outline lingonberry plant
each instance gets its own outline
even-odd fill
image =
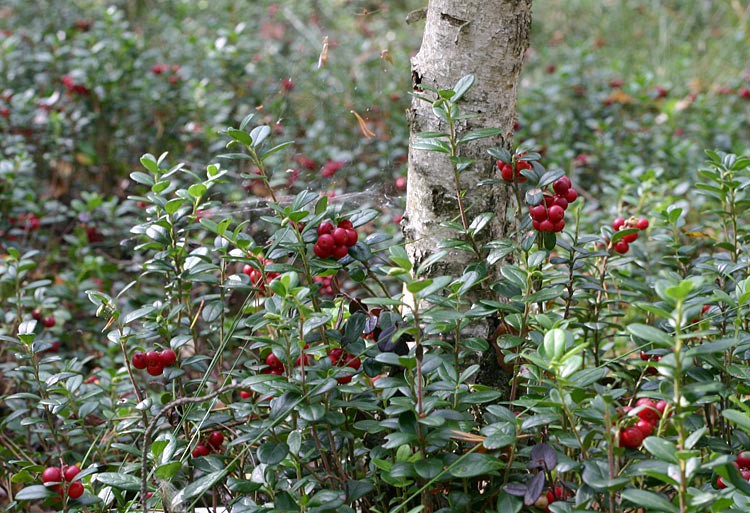
[[[284,195],[284,166],[291,143],[276,143],[273,129],[249,116],[224,132],[229,150],[202,171],[146,153],[131,178],[137,186],[127,203],[109,205],[92,196],[77,206],[78,229],[65,239],[84,256],[76,265],[86,284],[48,277],[38,247],[59,215],[38,215],[39,225],[28,221],[27,199],[3,187],[3,206],[17,221],[5,220],[2,262],[3,354],[13,359],[2,367],[13,387],[2,422],[7,465],[12,471],[12,507],[18,510],[37,500],[48,511],[180,511],[201,505],[241,511],[369,512],[444,511],[655,512],[746,511],[750,502],[750,411],[747,394],[750,287],[746,212],[750,159],[713,151],[694,188],[699,212],[666,196],[672,184],[624,183],[617,203],[597,203],[574,172],[545,166],[541,152],[503,147],[489,150],[500,177],[478,185],[462,183],[462,172],[477,163],[461,157],[462,144],[499,133],[493,128],[462,134],[460,98],[474,80],[468,76],[450,90],[435,91],[431,102],[446,131],[424,135],[413,144],[442,152],[454,165],[459,218],[448,224],[457,235],[416,266],[398,238],[378,230],[376,210],[342,203],[312,190]],[[135,273],[114,279],[96,274],[101,260],[89,245],[104,244],[113,233],[102,227],[102,241],[88,232],[97,211],[107,208],[137,217],[123,248]],[[505,187],[516,200],[507,237],[481,245],[476,236],[493,214],[476,212],[461,202],[469,186]],[[249,179],[264,196],[261,207],[244,216],[227,205],[227,198]],[[438,275],[431,267],[447,256],[447,247],[461,247],[475,259],[460,275]],[[511,371],[510,383],[488,382],[479,375],[486,362]],[[467,327],[479,319],[492,319],[496,330],[488,340],[470,335]],[[70,331],[82,311],[91,322],[85,335],[70,337]],[[24,178],[20,160],[0,167],[7,179]],[[61,337],[66,357],[50,351]],[[95,311],[81,306],[82,288]]]

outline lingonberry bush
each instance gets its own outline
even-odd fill
[[[748,511],[750,478],[748,197],[750,159],[745,157],[747,80],[725,68],[714,83],[658,83],[657,78],[590,64],[600,56],[582,44],[544,68],[565,45],[539,46],[527,56],[529,70],[543,75],[522,87],[516,148],[493,148],[498,178],[481,184],[465,183],[462,172],[475,164],[461,156],[464,141],[497,135],[497,129],[462,133],[460,94],[471,78],[450,90],[424,92],[446,130],[416,138],[415,147],[438,150],[454,163],[457,202],[469,187],[503,187],[517,200],[511,213],[478,212],[462,203],[463,217],[448,223],[455,235],[414,267],[392,222],[403,189],[407,133],[402,112],[406,79],[395,72],[413,46],[395,38],[387,11],[336,14],[333,2],[313,2],[298,8],[273,4],[254,18],[224,2],[212,2],[212,22],[206,23],[201,2],[177,2],[174,13],[155,5],[151,23],[138,25],[137,1],[118,8],[66,3],[50,18],[47,4],[10,0],[0,14],[0,146],[0,373],[3,385],[0,422],[0,502],[7,511],[189,511],[198,505],[240,512],[282,511],[689,512]],[[473,254],[474,261],[459,276],[437,274],[451,247]],[[493,215],[512,219],[507,237],[478,246],[476,240]],[[478,378],[487,360],[512,372],[512,382],[488,383]],[[498,328],[490,340],[473,337],[467,327],[489,317]],[[258,114],[218,133],[211,128],[235,123],[258,106]],[[100,192],[78,191],[81,183],[94,183]],[[728,8],[711,4],[712,17]]]
[[[477,255],[460,276],[435,275],[430,268],[448,254],[441,249],[414,269],[398,237],[375,229],[376,210],[350,207],[311,190],[285,196],[274,186],[291,143],[275,141],[270,127],[248,118],[223,132],[229,149],[201,172],[146,154],[130,177],[137,186],[126,203],[109,205],[94,196],[59,218],[85,219],[88,228],[99,209],[126,212],[135,219],[125,244],[135,275],[101,276],[93,250],[101,240],[84,227],[66,234],[71,249],[92,245],[92,254],[71,266],[81,279],[66,279],[67,269],[38,270],[49,261],[39,251],[57,225],[33,220],[23,190],[31,190],[27,161],[3,162],[4,206],[16,215],[7,217],[1,293],[5,302],[3,371],[11,388],[2,424],[6,467],[11,470],[12,509],[36,502],[57,511],[189,510],[197,505],[228,507],[233,511],[444,511],[657,512],[746,511],[749,499],[750,411],[746,404],[749,305],[745,184],[750,183],[750,158],[710,151],[693,189],[700,216],[686,203],[669,201],[669,183],[628,190],[618,206],[598,213],[563,170],[545,168],[541,155],[530,150],[491,149],[502,177],[477,186],[508,187],[517,200],[513,232],[480,248],[473,238],[491,218],[488,212],[452,224],[457,236],[445,243]],[[437,90],[436,108],[453,112],[454,130],[415,139],[420,147],[453,147],[457,157],[463,141],[494,135],[491,129],[461,139],[459,96]],[[226,192],[252,178],[269,198],[250,220],[239,218],[226,203]],[[513,373],[511,386],[479,384],[477,359],[486,353]],[[473,319],[495,317],[499,327],[491,341],[464,335]],[[474,163],[456,158],[457,198],[462,198],[461,172]],[[55,280],[40,278],[44,272],[57,273]]]

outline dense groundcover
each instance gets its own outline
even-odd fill
[[[449,223],[456,235],[415,268],[408,259],[400,231],[408,149],[409,57],[419,45],[416,1],[198,2],[7,1],[0,9],[0,503],[6,511],[191,511],[197,507],[245,512],[743,512],[750,510],[750,275],[748,215],[750,83],[747,66],[748,17],[741,7],[700,2],[609,2],[540,0],[534,3],[534,33],[520,89],[516,151],[495,150],[498,178],[482,184],[459,183],[456,198],[469,187],[508,187],[519,201],[507,214],[515,229],[481,248],[473,243],[492,215],[468,209],[467,225]],[[473,263],[454,277],[433,272],[450,249],[469,252]],[[509,371],[512,382],[480,384],[477,375],[482,354]],[[473,321],[492,318],[498,328],[490,340],[466,336]],[[461,142],[460,123],[455,137],[416,139],[422,147]],[[461,109],[460,93],[435,107]]]

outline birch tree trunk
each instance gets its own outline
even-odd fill
[[[462,76],[473,74],[477,80],[459,104],[462,114],[472,114],[473,118],[462,122],[461,131],[482,128],[500,128],[501,136],[467,143],[460,154],[477,160],[476,164],[461,175],[461,187],[465,190],[464,203],[469,221],[482,212],[493,212],[495,216],[489,227],[482,232],[479,244],[502,237],[509,232],[513,222],[511,191],[505,186],[477,186],[478,181],[497,177],[496,160],[486,153],[488,148],[502,146],[511,149],[518,83],[525,51],[528,47],[531,21],[531,0],[430,0],[427,8],[425,29],[421,49],[412,60],[413,90],[421,96],[430,95],[421,88],[451,89]],[[442,222],[458,219],[459,212],[452,164],[444,154],[409,148],[407,200],[403,224],[407,251],[415,268],[438,249],[442,240],[456,238],[456,231],[439,226]],[[430,103],[414,97],[409,114],[412,144],[418,132],[447,130],[434,115]],[[476,260],[475,255],[462,251],[453,251],[430,271],[432,275],[461,275],[466,265]],[[477,334],[489,339],[494,328],[489,322]]]

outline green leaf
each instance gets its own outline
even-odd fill
[[[276,465],[282,462],[286,457],[289,452],[289,447],[286,443],[266,442],[259,447],[257,452],[258,460],[262,463],[270,465]]]
[[[167,480],[171,479],[175,475],[182,469],[182,463],[179,461],[174,461],[174,462],[163,464],[156,468],[155,473],[156,477]]]
[[[155,310],[155,307],[148,305],[135,310],[128,313],[123,317],[123,324],[128,324],[140,318],[147,316]]]
[[[627,331],[639,338],[652,343],[665,347],[672,347],[674,343],[670,335],[652,326],[638,323],[627,325]]]
[[[456,102],[463,97],[463,96],[472,86],[475,80],[475,76],[471,74],[466,75],[459,80],[452,89],[456,94],[452,96],[451,101],[455,103]]]
[[[103,472],[96,475],[95,477],[97,481],[114,488],[132,491],[140,491],[141,481],[131,474]]]
[[[228,128],[226,133],[235,140],[247,146],[251,146],[253,141],[249,134],[241,130],[239,130],[232,128]]]
[[[51,488],[46,487],[42,485],[33,485],[31,486],[25,487],[16,494],[15,495],[15,500],[35,500],[44,499],[56,495]]]
[[[677,450],[673,443],[659,437],[649,436],[643,442],[643,447],[658,459],[671,463],[678,464],[679,462],[676,454]]]
[[[725,418],[734,423],[743,430],[748,433],[750,433],[750,416],[738,410],[732,409],[728,409],[721,412]]]
[[[412,149],[419,150],[430,151],[434,151],[449,154],[451,154],[451,149],[448,143],[444,141],[435,139],[422,139],[415,141],[412,145]]]
[[[497,128],[482,128],[480,129],[472,130],[463,134],[457,139],[457,143],[461,144],[472,141],[477,140],[488,138],[500,135],[503,132]]]
[[[205,185],[201,184],[192,184],[188,189],[188,194],[194,198],[198,199],[205,195],[207,189]]]
[[[627,489],[622,492],[621,497],[626,500],[636,505],[644,508],[648,511],[663,511],[673,513],[679,513],[679,509],[673,504],[660,495],[656,493],[644,490],[634,489]]]
[[[226,471],[227,470],[223,469],[218,471],[215,471],[205,476],[190,484],[183,490],[182,495],[185,500],[193,497],[199,497],[203,495],[224,478]]]
[[[450,472],[454,477],[461,478],[469,478],[492,473],[502,467],[502,465],[497,458],[490,457],[484,454],[472,453],[467,455],[456,464],[450,467]]]

